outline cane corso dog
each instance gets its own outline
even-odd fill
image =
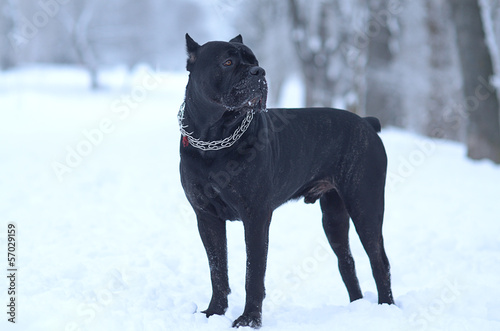
[[[200,46],[186,33],[189,78],[184,101],[178,116],[181,131],[180,152],[180,175],[185,193],[197,217],[198,229],[208,257],[212,286],[212,297],[208,307],[203,313],[208,317],[215,314],[223,315],[228,307],[229,294],[226,227],[226,221],[239,220],[243,222],[247,256],[246,271],[246,302],[243,314],[233,322],[233,327],[248,326],[258,329],[262,324],[262,306],[265,295],[264,282],[268,249],[269,228],[273,211],[285,202],[303,197],[306,204],[320,200],[323,227],[330,245],[338,258],[338,267],[352,302],[362,297],[348,240],[349,219],[351,219],[369,258],[378,293],[378,303],[393,304],[390,281],[389,262],[384,249],[382,230],[387,159],[383,144],[377,133],[381,130],[379,121],[374,117],[362,118],[348,111],[330,108],[266,109],[267,87],[265,73],[250,48],[243,44],[241,34],[228,42],[209,42]]]

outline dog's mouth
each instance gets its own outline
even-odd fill
[[[264,79],[260,79],[252,84],[247,80],[234,87],[232,91],[227,95],[225,97],[222,102],[228,111],[249,112],[247,111],[259,112],[266,111],[267,103],[266,105],[267,97],[267,83]]]
[[[257,96],[248,101],[247,100],[246,107],[250,108],[255,111],[267,111],[266,106],[266,102],[262,96]]]
[[[251,96],[242,102],[241,102],[236,106],[230,106],[226,105],[225,107],[228,111],[249,112],[247,111],[260,112],[267,112],[266,106],[267,108],[266,101],[267,97],[266,90],[262,92],[258,93]]]
[[[243,108],[249,108],[256,112],[267,111],[267,93],[268,89],[267,87],[267,83],[265,79],[259,79],[258,83],[258,87],[252,90],[251,96],[243,104]]]

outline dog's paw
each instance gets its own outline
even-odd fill
[[[216,302],[212,301],[206,310],[202,311],[203,314],[207,315],[207,317],[209,317],[213,315],[223,315],[226,313],[227,307],[227,300],[221,300],[220,302],[218,301]]]
[[[254,314],[244,314],[234,321],[232,326],[235,328],[248,326],[253,328],[256,329],[260,328],[262,325],[262,320],[261,315],[260,313],[256,313]]]
[[[228,302],[227,298],[222,298],[216,297],[211,299],[211,301],[208,308],[202,312],[200,312],[205,314],[207,318],[213,315],[224,315],[228,307]]]
[[[222,308],[215,309],[211,309],[210,307],[203,311],[200,312],[204,314],[205,314],[207,318],[213,315],[224,315],[226,309],[220,309]]]

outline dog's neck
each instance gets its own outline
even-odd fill
[[[232,135],[242,123],[247,116],[247,113],[234,110],[229,111],[222,106],[209,102],[200,103],[199,101],[195,103],[192,99],[186,97],[184,107],[184,112],[182,120],[182,124],[185,131],[190,133],[193,138],[208,142],[218,141]]]

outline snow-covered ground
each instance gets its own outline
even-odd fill
[[[232,321],[242,313],[244,302],[245,253],[242,224],[238,222],[228,224],[231,296],[227,315],[208,318],[198,312],[207,307],[211,293],[207,259],[197,231],[196,222],[179,183],[178,164],[179,135],[176,114],[182,101],[187,75],[183,73],[154,73],[146,68],[139,68],[131,75],[119,69],[106,72],[101,77],[107,88],[98,92],[89,92],[86,74],[76,69],[36,67],[0,74],[0,266],[7,275],[6,225],[14,221],[17,226],[17,313],[15,326],[7,322],[7,306],[2,304],[0,330],[229,330]],[[487,161],[474,162],[464,158],[465,150],[460,144],[428,139],[395,129],[385,129],[382,135],[389,157],[389,173],[384,230],[386,249],[391,262],[395,306],[379,305],[367,258],[353,230],[351,245],[365,299],[350,303],[337,269],[335,257],[327,245],[321,226],[319,206],[292,202],[275,211],[271,234],[262,330],[500,330],[500,168]],[[287,106],[292,106],[299,86],[291,82]],[[8,302],[6,281],[0,288],[0,302]]]

